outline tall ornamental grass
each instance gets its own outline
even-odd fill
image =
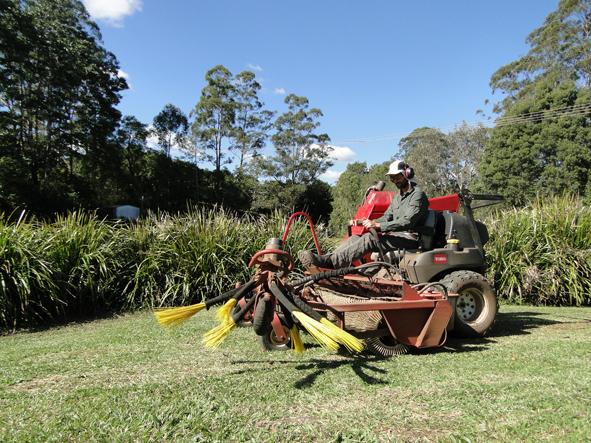
[[[489,275],[494,282],[500,297],[510,302],[557,305],[591,305],[591,207],[583,205],[580,199],[570,196],[565,197],[539,198],[529,208],[517,209],[500,212],[490,218],[487,222],[491,237],[486,247],[489,269]]]
[[[246,215],[239,217],[220,209],[194,211],[182,216],[153,215],[130,228],[130,236],[140,245],[137,263],[134,268],[134,275],[126,292],[126,303],[129,308],[188,304],[195,301],[212,297],[232,287],[237,282],[245,282],[250,278],[253,270],[247,267],[251,257],[259,250],[263,249],[270,238],[283,236],[286,217],[279,213],[266,217]],[[300,249],[313,247],[311,232],[305,223],[297,222],[292,225],[285,249],[293,255]],[[325,246],[331,242],[324,228],[319,226],[319,234]]]
[[[132,224],[105,222],[90,214],[75,212],[49,223],[38,222],[34,220],[9,223],[0,216],[0,329],[10,329],[78,318],[91,317],[121,310],[147,307],[181,305],[203,300],[248,279],[252,273],[247,264],[253,254],[264,247],[269,238],[282,236],[286,218],[278,212],[268,217],[237,216],[220,209],[210,210],[197,210],[181,216],[158,214]],[[293,254],[300,249],[313,247],[311,234],[305,223],[299,222],[292,226],[286,249]],[[327,233],[321,228],[319,233],[324,245],[330,243]]]

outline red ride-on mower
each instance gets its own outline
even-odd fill
[[[460,193],[431,199],[429,213],[425,224],[417,230],[420,235],[420,247],[416,250],[381,252],[343,269],[326,269],[310,268],[305,276],[294,277],[294,259],[283,249],[294,217],[303,216],[309,222],[318,255],[321,251],[312,222],[307,214],[300,212],[290,216],[282,239],[270,239],[265,248],[254,255],[248,264],[255,271],[249,281],[215,297],[194,305],[156,310],[156,316],[161,325],[170,326],[182,323],[197,312],[224,303],[218,312],[219,325],[206,333],[203,341],[206,346],[215,347],[223,341],[232,329],[243,322],[250,322],[264,349],[271,350],[293,348],[297,353],[305,350],[298,331],[305,330],[325,349],[336,350],[342,346],[355,353],[367,350],[380,356],[389,356],[406,352],[410,348],[430,348],[444,345],[449,331],[461,336],[482,336],[493,326],[498,307],[494,290],[483,275],[486,267],[483,246],[488,238],[486,226],[474,220],[472,209],[500,201],[498,196],[473,195],[465,189]],[[383,192],[383,184],[369,189],[355,219],[374,219],[382,215],[389,205],[393,193]],[[352,226],[348,235],[363,233],[363,226]],[[473,200],[488,200],[488,203],[472,206]],[[465,215],[457,214],[461,206]]]
[[[502,201],[500,196],[471,194],[467,189],[455,194],[429,199],[430,207],[426,223],[418,229],[420,241],[419,249],[376,253],[366,256],[364,262],[346,269],[330,270],[310,268],[306,277],[287,281],[286,285],[305,302],[340,327],[363,341],[367,350],[381,356],[389,356],[406,352],[410,347],[425,348],[440,346],[445,342],[448,332],[461,337],[483,337],[494,323],[498,308],[495,291],[484,275],[486,267],[483,245],[489,240],[486,226],[474,219],[473,210]],[[362,205],[358,208],[354,220],[375,219],[384,214],[394,193],[384,191],[382,182],[367,191]],[[270,327],[258,329],[260,343],[266,350],[289,349],[290,338],[282,321],[281,308],[274,312],[274,321],[260,321]],[[349,235],[360,235],[366,232],[364,227],[354,223],[349,229]],[[275,246],[280,249],[288,234],[293,217],[304,214],[297,213],[290,218],[282,241],[276,239]],[[310,223],[319,255],[320,251],[311,220],[306,217]],[[271,319],[271,313],[267,310],[266,316]],[[461,207],[464,215],[458,214]]]

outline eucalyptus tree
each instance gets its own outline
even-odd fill
[[[451,156],[450,153],[450,144],[446,134],[436,128],[422,127],[414,130],[408,135],[400,140],[399,145],[401,157],[414,168],[418,181],[429,196],[444,194],[451,189],[448,177],[449,164]]]
[[[167,104],[154,118],[152,123],[154,135],[158,138],[158,142],[166,156],[171,158],[171,150],[174,145],[178,146],[182,149],[185,145],[188,132],[189,125],[187,116],[179,108],[172,104]]]
[[[226,150],[234,133],[234,127],[236,112],[236,104],[235,97],[236,89],[231,72],[222,65],[218,65],[207,71],[205,78],[207,85],[202,89],[200,98],[193,111],[194,121],[192,125],[192,132],[196,143],[200,144],[205,150],[207,159],[213,163],[216,173],[220,172],[223,165],[230,162]]]
[[[500,68],[492,75],[490,84],[494,91],[499,91],[504,95],[494,110],[502,116],[493,130],[480,164],[481,187],[486,190],[493,190],[503,194],[514,204],[523,204],[536,194],[560,193],[568,190],[591,196],[591,187],[588,171],[591,165],[591,142],[589,112],[591,101],[591,0],[560,0],[556,11],[549,14],[542,25],[530,33],[527,39],[530,49],[526,55]]]
[[[143,192],[143,183],[146,178],[145,173],[146,162],[147,140],[150,132],[146,124],[141,122],[132,116],[125,116],[115,134],[117,144],[120,149],[122,183],[128,198],[137,203],[141,203]]]
[[[239,155],[238,170],[242,172],[247,162],[258,155],[268,137],[268,133],[272,125],[273,112],[265,109],[263,104],[259,97],[261,86],[256,80],[255,74],[249,71],[243,71],[236,75],[234,80],[235,90],[235,122],[233,136],[234,142],[232,148],[238,151]]]
[[[471,126],[467,122],[463,122],[447,134],[449,150],[449,154],[447,163],[448,167],[444,179],[447,178],[446,188],[451,191],[457,186],[464,186],[469,188],[474,184],[478,177],[478,168],[486,145],[490,139],[490,129],[479,123]]]
[[[323,115],[319,108],[309,108],[309,100],[305,97],[289,94],[284,101],[289,109],[275,119],[273,127],[275,131],[271,138],[275,151],[274,155],[261,161],[261,167],[265,174],[284,184],[307,184],[313,182],[333,164],[329,157],[332,148],[328,144],[330,139],[326,133],[317,134],[317,130],[320,125],[319,118]]]
[[[504,99],[496,106],[496,111],[502,112],[524,96],[535,94],[535,82],[549,77],[556,85],[563,81],[574,81],[579,86],[591,87],[591,0],[560,0],[557,10],[549,14],[542,25],[531,32],[527,38],[530,49],[526,55],[500,68],[492,75],[490,83],[494,91],[498,90],[504,94]]]

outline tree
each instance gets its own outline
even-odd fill
[[[413,130],[408,136],[401,139],[399,143],[400,153],[403,159],[414,168],[417,180],[429,196],[441,195],[451,190],[450,182],[448,172],[450,168],[451,153],[450,147],[450,143],[446,135],[438,129],[432,128],[424,127]]]
[[[259,99],[258,94],[260,90],[260,84],[256,81],[255,74],[249,71],[244,71],[236,75],[235,80],[235,104],[236,108],[235,115],[235,124],[233,136],[234,140],[234,144],[232,148],[238,150],[239,154],[238,172],[242,172],[246,163],[249,158],[254,158],[264,146],[271,124],[273,112],[263,109],[263,104]]]
[[[122,120],[121,124],[116,133],[117,144],[121,149],[121,158],[123,181],[127,198],[132,202],[141,204],[144,192],[142,183],[144,174],[145,162],[145,153],[147,149],[147,139],[149,131],[146,125],[142,123],[132,116],[125,116]]]
[[[258,163],[265,174],[284,184],[307,184],[312,182],[333,164],[329,157],[332,148],[326,143],[330,140],[327,134],[315,134],[320,124],[317,120],[322,116],[322,112],[316,108],[309,108],[309,102],[307,98],[290,94],[283,100],[288,107],[288,111],[279,116],[274,123],[275,132],[271,137],[275,150],[275,155],[267,159],[261,159]]]
[[[448,170],[446,174],[448,182],[445,186],[449,192],[458,186],[460,187],[464,186],[470,188],[476,179],[478,169],[486,144],[490,137],[490,129],[480,124],[471,126],[464,122],[447,134],[449,147]]]
[[[172,104],[167,104],[160,113],[155,116],[153,120],[153,133],[157,136],[159,145],[161,146],[165,155],[170,158],[171,154],[171,148],[176,145],[182,148],[185,146],[185,141],[189,125],[187,117],[180,109]]]
[[[120,97],[120,91],[127,87],[125,80],[118,76],[118,64],[116,58],[102,47],[100,34],[95,23],[91,21],[81,2],[74,0],[0,0],[0,155],[10,157],[13,165],[26,173],[28,185],[19,191],[21,197],[16,198],[39,212],[76,204],[77,186],[82,180],[93,187],[100,182],[105,171],[100,168],[106,163],[100,160],[103,151],[109,149],[109,139],[120,117],[116,107]],[[82,170],[76,166],[81,161],[95,166]],[[83,172],[87,175],[83,177],[76,176]]]
[[[525,56],[502,67],[494,73],[491,79],[491,87],[502,92],[505,96],[494,108],[502,116],[493,130],[482,160],[480,186],[485,190],[493,190],[504,195],[514,204],[523,204],[537,193],[550,194],[568,190],[583,194],[589,187],[588,173],[591,145],[589,137],[589,116],[584,112],[555,112],[560,109],[580,109],[585,110],[590,101],[591,71],[591,0],[561,0],[556,10],[548,15],[543,25],[532,32],[527,39],[530,49]]]
[[[548,195],[570,191],[583,195],[589,188],[589,170],[591,166],[591,121],[587,115],[565,115],[543,120],[530,121],[495,127],[490,140],[486,147],[480,167],[480,186],[483,190],[499,193],[505,196],[510,203],[522,205],[537,194]],[[591,102],[591,91],[587,88],[578,88],[573,81],[563,82],[556,86],[555,79],[549,77],[536,83],[535,93],[514,103],[506,116],[513,116]]]
[[[591,87],[591,0],[560,0],[557,10],[547,16],[543,25],[530,33],[527,39],[530,49],[526,55],[498,69],[493,75],[490,83],[493,91],[498,90],[505,94],[505,98],[496,106],[495,111],[501,112],[509,108],[515,102],[528,95],[535,94],[535,82],[549,78],[557,84],[566,81],[574,81],[579,86]]]
[[[229,163],[225,151],[233,134],[236,111],[235,98],[235,88],[231,72],[222,65],[217,65],[206,73],[205,79],[208,84],[202,89],[200,99],[192,114],[195,118],[192,129],[196,142],[204,146],[206,152],[213,152],[207,155],[207,159],[213,163],[216,173],[220,172],[223,164]]]

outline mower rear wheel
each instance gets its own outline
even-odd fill
[[[284,339],[280,339],[276,334],[272,327],[268,329],[270,330],[263,335],[257,337],[258,340],[263,350],[270,351],[283,351],[291,349],[291,343],[290,332],[288,328],[282,323],[281,325],[283,329],[285,337]]]
[[[456,271],[448,275],[441,281],[447,288],[450,292],[454,292],[459,294],[456,301],[454,316],[454,325],[453,334],[462,337],[481,337],[485,335],[493,325],[498,311],[498,303],[494,289],[485,277],[473,271]]]

